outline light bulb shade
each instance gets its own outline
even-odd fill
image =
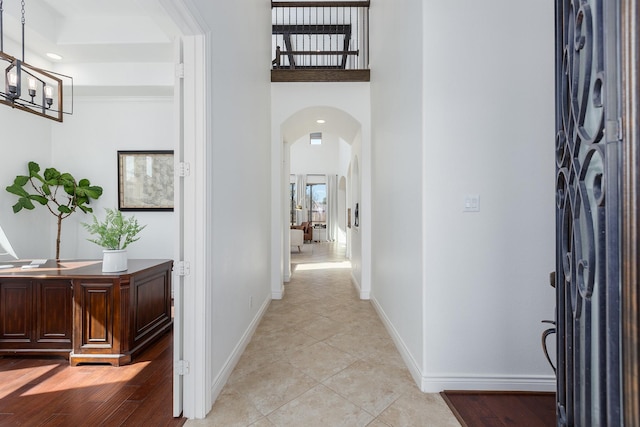
[[[0,51],[0,65],[4,69],[4,73],[0,73],[0,77],[5,81],[0,83],[0,88],[4,88],[4,92],[0,92],[0,103],[25,111],[60,122],[63,122],[63,114],[73,114],[73,79],[67,76],[30,65]],[[27,94],[23,97],[21,91],[22,85],[28,88]]]
[[[29,96],[33,99],[31,100],[33,103],[35,97],[37,93],[36,88],[37,90],[37,82],[35,78],[29,78],[28,81],[28,90]]]
[[[8,73],[8,77],[9,85],[12,86],[17,86],[18,79],[17,77],[17,73],[13,71]]]

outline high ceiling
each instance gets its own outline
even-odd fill
[[[61,63],[68,64],[118,62],[172,62],[172,41],[177,32],[176,28],[160,4],[158,0],[25,0],[25,44],[26,48],[25,61],[36,65],[42,61],[51,61],[44,56],[49,51],[63,56]],[[5,52],[20,58],[21,0],[4,0],[4,34]]]

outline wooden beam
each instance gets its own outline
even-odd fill
[[[271,70],[271,82],[370,82],[370,70],[353,70],[331,69],[303,69],[298,68],[294,69],[275,69]]]

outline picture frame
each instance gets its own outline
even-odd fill
[[[118,208],[122,211],[174,211],[174,154],[173,150],[157,150],[153,151],[117,151],[118,165]]]
[[[355,205],[354,218],[354,227],[357,228],[359,227],[359,203],[356,203]]]

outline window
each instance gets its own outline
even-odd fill
[[[326,224],[326,209],[327,205],[326,188],[326,184],[322,183],[317,183],[313,184],[307,184],[306,189],[306,195],[308,214],[308,220],[312,223],[319,223]]]
[[[290,221],[291,225],[295,225],[299,222],[309,221],[313,224],[326,224],[327,199],[326,194],[326,183],[310,183],[306,185],[306,191],[304,199],[304,206],[297,206],[297,188],[296,183],[289,183],[290,201]],[[303,208],[306,212],[306,218],[301,216]]]
[[[295,189],[296,187],[295,183],[290,183],[290,223],[291,225],[295,225],[297,224],[296,213],[296,193]]]
[[[310,134],[310,144],[313,145],[321,145],[322,143],[322,133],[320,132],[314,132]]]

